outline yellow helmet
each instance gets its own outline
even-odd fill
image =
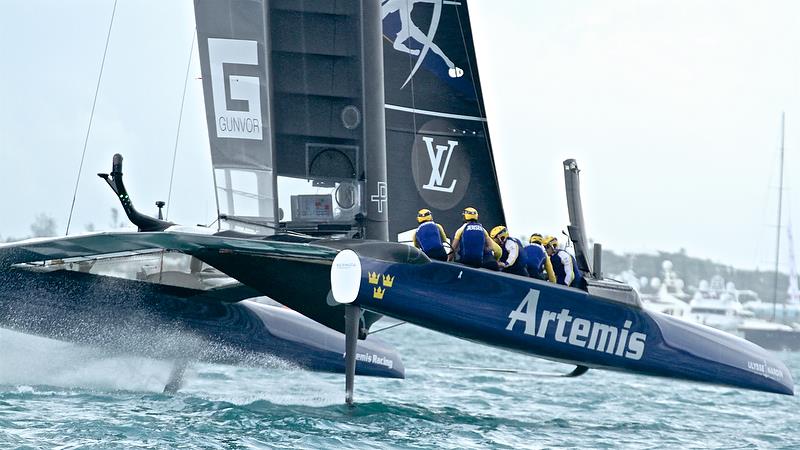
[[[542,240],[542,244],[545,246],[552,246],[553,248],[557,248],[558,244],[557,238],[553,236],[547,236]]]
[[[422,222],[432,221],[432,214],[430,210],[428,209],[420,209],[418,212],[417,219],[418,223],[424,223]]]
[[[498,225],[492,229],[490,233],[490,238],[495,239],[499,238],[504,239],[508,238],[509,233],[506,227],[502,225]]]
[[[463,217],[464,221],[470,221],[474,220],[477,221],[478,219],[478,213],[476,209],[472,207],[468,207],[463,210]]]
[[[533,233],[535,234],[532,234],[529,240],[529,243],[534,244],[541,244],[543,243],[543,239],[542,235],[538,233]]]

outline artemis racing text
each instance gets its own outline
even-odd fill
[[[356,361],[360,361],[374,364],[383,366],[392,369],[393,367],[393,360],[376,354],[364,353],[356,353]]]
[[[538,315],[538,307],[539,291],[531,289],[516,309],[509,314],[509,322],[505,330],[512,331],[517,321],[525,322],[524,334],[541,338],[545,338],[551,323],[555,323],[554,339],[559,342],[627,358],[638,361],[643,355],[647,336],[643,333],[638,332],[630,333],[631,321],[626,319],[621,330],[617,327],[572,316],[569,309],[563,309],[558,313],[544,310]]]

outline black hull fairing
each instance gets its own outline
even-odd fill
[[[63,270],[43,273],[14,268],[4,268],[0,273],[0,327],[65,341],[94,346],[115,351],[173,360],[195,360],[231,364],[292,366],[310,370],[339,373],[344,371],[344,335],[325,328],[289,309],[251,301],[223,302],[203,291],[159,284]],[[357,370],[363,375],[396,378],[404,377],[404,368],[398,356],[392,349],[376,339],[360,342],[359,352],[372,357],[361,358]],[[369,359],[380,363],[366,363]]]

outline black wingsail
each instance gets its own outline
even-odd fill
[[[404,240],[403,233],[416,227],[415,211],[426,206],[450,233],[460,224],[460,210],[469,205],[477,208],[486,227],[505,221],[498,189],[466,0],[368,0],[299,2],[288,0],[196,0],[195,5],[209,131],[219,210],[240,225],[255,223],[312,233],[320,231],[322,224],[350,235],[384,239],[388,208],[390,240]],[[383,28],[383,64],[380,68],[380,29],[375,36],[368,29],[373,19],[363,20],[366,5],[375,9]]]
[[[416,228],[416,211],[427,207],[450,234],[461,224],[461,210],[470,205],[478,209],[481,221],[487,228],[506,222],[497,181],[466,0],[381,0],[384,38],[383,42],[385,83],[388,190],[389,194],[390,239],[402,241],[410,239],[409,230]]]
[[[381,46],[380,5],[376,0],[318,1],[274,0],[194,0],[209,133],[219,209],[237,225],[258,224],[311,234],[387,239],[385,132]]]

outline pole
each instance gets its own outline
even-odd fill
[[[784,154],[785,122],[785,112],[782,112],[781,121],[781,137],[780,154],[779,185],[778,214],[776,240],[776,252],[774,278],[774,289],[772,313],[771,321],[775,321],[776,317],[776,307],[778,287],[778,281],[779,275],[778,271],[780,254],[779,255],[781,230],[782,208],[783,178]]]

